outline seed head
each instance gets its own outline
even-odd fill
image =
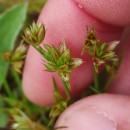
[[[23,38],[27,43],[33,46],[37,46],[41,44],[40,43],[44,40],[46,30],[45,32],[45,26],[44,25],[40,23],[36,24],[37,23],[33,22],[32,26],[29,27],[25,29],[24,33]]]
[[[46,56],[45,55],[46,60],[45,65],[47,71],[52,72],[58,72],[58,73],[62,79],[66,82],[68,82],[70,80],[71,70],[79,66],[83,63],[82,59],[78,58],[71,58],[70,54],[70,50],[68,49],[64,40],[61,43],[60,47],[58,49],[53,46],[54,45],[50,45],[44,44]]]
[[[82,54],[86,52],[88,50],[89,53],[93,60],[93,64],[96,72],[98,72],[98,68],[102,65],[105,64],[103,65],[110,64],[115,65],[115,61],[116,63],[118,59],[116,53],[115,54],[114,50],[119,43],[119,41],[108,42],[108,43],[102,41],[98,39],[95,32],[94,33],[94,28],[93,28],[90,30],[87,29],[87,35],[84,43],[83,46]]]

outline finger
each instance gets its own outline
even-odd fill
[[[61,126],[67,127],[60,130],[88,130],[129,130],[130,128],[130,117],[129,119],[130,110],[129,112],[130,106],[130,97],[118,95],[106,94],[101,94],[99,95],[91,96],[81,100],[76,103],[75,103],[67,109],[63,113],[58,120],[55,127],[63,127]]]
[[[130,28],[127,28],[125,32],[124,31],[124,35],[121,42],[119,51],[123,53],[120,53],[120,54],[122,57],[122,59],[120,67],[114,80],[111,85],[109,92],[113,93],[124,94],[128,94],[129,96],[130,92],[130,53],[129,49],[130,45]]]
[[[118,26],[130,25],[130,13],[127,12],[130,12],[130,0],[113,0],[115,1],[111,0],[106,0],[108,1],[100,0],[75,0],[79,6],[80,6],[87,12],[88,12],[95,17],[107,23]]]
[[[39,21],[45,24],[46,28],[46,36],[44,42],[47,43],[54,43],[57,47],[63,38],[67,41],[67,46],[70,48],[72,57],[79,57],[83,58],[86,62],[86,63],[74,70],[71,77],[71,92],[72,96],[75,96],[75,94],[79,93],[84,90],[86,86],[87,86],[92,82],[93,72],[92,62],[91,61],[87,54],[82,57],[81,56],[82,44],[85,38],[86,32],[86,26],[91,27],[93,23],[94,25],[97,33],[100,38],[106,41],[119,40],[121,36],[123,28],[117,27],[112,26],[101,22],[97,20],[91,16],[86,13],[80,8],[72,1],[68,1],[64,0],[61,1],[57,0],[49,0],[42,12],[39,18]],[[53,103],[53,94],[52,73],[44,72],[42,57],[31,47],[29,50],[27,57],[23,75],[23,88],[26,96],[33,102],[42,105],[49,105]],[[60,79],[55,73],[54,75],[61,91],[63,94],[63,87]]]

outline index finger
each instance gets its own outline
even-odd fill
[[[46,36],[44,42],[49,44],[54,43],[57,47],[63,38],[67,41],[67,46],[70,48],[72,57],[76,57],[78,58],[80,57],[85,60],[87,59],[87,62],[73,71],[72,73],[71,80],[71,92],[72,96],[78,95],[79,94],[92,82],[93,78],[93,69],[92,62],[88,54],[81,56],[82,44],[85,38],[86,34],[86,24],[89,28],[90,27],[94,24],[95,26],[96,32],[98,36],[102,39],[106,41],[119,40],[121,36],[123,28],[110,25],[109,25],[98,20],[88,14],[73,1],[61,0],[63,1],[55,0],[49,0],[46,5],[41,14],[39,18],[39,22],[41,22],[45,24],[46,28]],[[44,70],[42,58],[31,46],[30,48],[27,57],[23,75],[23,88],[26,95],[31,101],[37,104],[42,105],[50,105],[54,102],[53,97],[53,90],[52,75],[54,75],[59,86],[60,91],[64,94],[64,90],[60,78],[54,72],[54,74],[43,71]]]

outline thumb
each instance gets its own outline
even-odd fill
[[[99,95],[91,96],[81,100],[76,103],[75,103],[65,110],[58,120],[56,124],[56,127],[66,127],[61,130],[130,130],[130,119],[129,117],[130,113],[129,108],[130,110],[130,97],[118,95],[106,94],[101,94]]]
[[[81,56],[82,44],[85,38],[86,32],[86,24],[89,28],[90,27],[94,24],[95,25],[95,29],[97,34],[101,39],[106,41],[119,40],[121,36],[123,28],[110,25],[109,25],[98,20],[91,16],[76,4],[74,1],[70,0],[49,0],[46,5],[43,9],[39,17],[39,21],[45,24],[46,28],[46,36],[44,42],[49,44],[54,43],[57,47],[63,38],[67,41],[67,46],[70,48],[72,57],[76,57],[78,58],[80,57],[86,61],[87,58],[87,62],[72,72],[71,81],[71,92],[72,96],[74,96],[78,94],[84,90],[86,86],[87,86],[92,82],[93,78],[93,70],[92,63],[90,59],[87,54],[82,57]],[[27,57],[23,75],[23,89],[26,96],[33,102],[40,105],[50,105],[54,102],[53,99],[53,90],[52,75],[55,76],[56,81],[58,82],[59,88],[60,89],[62,93],[64,93],[63,88],[61,81],[57,75],[58,74],[51,74],[47,72],[43,71],[44,70],[42,61],[42,57],[31,47],[30,48]]]

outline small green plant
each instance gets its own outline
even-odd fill
[[[44,60],[44,64],[45,70],[51,73],[57,72],[60,77],[62,81],[65,93],[65,97],[60,93],[58,85],[54,77],[52,77],[54,89],[54,104],[49,108],[42,108],[30,103],[22,94],[19,102],[19,96],[11,96],[10,91],[8,86],[6,87],[8,91],[9,89],[8,97],[3,97],[7,107],[4,111],[6,110],[10,114],[13,119],[12,128],[15,130],[48,130],[53,129],[67,128],[66,126],[62,126],[58,128],[54,128],[55,121],[60,115],[69,105],[73,103],[73,100],[71,96],[71,88],[70,79],[72,70],[78,67],[83,64],[83,60],[79,58],[72,58],[70,49],[67,47],[67,43],[63,39],[58,48],[53,45],[55,44],[47,44],[43,43],[43,47],[41,44],[45,38],[46,30],[44,24],[32,22],[34,23],[31,26],[25,29],[24,33],[22,36],[25,42],[34,47],[42,56]],[[94,82],[89,88],[91,89],[85,92],[91,92],[86,95],[89,95],[97,93],[106,92],[109,87],[112,80],[118,68],[119,63],[119,59],[114,50],[119,42],[115,41],[107,43],[99,39],[96,34],[93,27],[89,30],[87,27],[87,35],[84,43],[83,44],[83,48],[81,53],[82,55],[87,51],[92,59],[94,68]],[[12,52],[13,51],[4,52],[1,57],[10,64],[12,69],[21,73],[24,62],[25,56],[26,58],[27,48],[22,44]],[[105,85],[104,88],[100,88],[100,82],[99,80],[100,76],[99,72],[101,71],[100,68],[102,66],[105,68],[107,73],[112,76]],[[39,111],[41,121],[37,117],[37,111]],[[16,78],[18,83],[19,85],[20,79]],[[14,73],[14,76],[17,77],[18,73]],[[32,117],[32,112],[36,112]],[[21,89],[18,90],[21,91]],[[89,91],[92,90],[92,92]]]
[[[91,87],[90,88],[96,93],[106,92],[108,89],[114,77],[119,66],[120,61],[114,50],[119,43],[119,41],[105,42],[99,39],[96,34],[94,30],[94,26],[89,30],[87,27],[87,35],[85,40],[83,44],[82,55],[83,55],[87,50],[89,54],[93,61],[94,71],[94,85]],[[106,82],[103,89],[102,87],[100,91],[99,85],[99,81],[98,81],[100,76],[98,75],[99,71],[99,68],[104,66],[108,74],[110,75]]]
[[[53,44],[49,45],[48,45],[44,43],[44,50],[40,45],[43,40],[44,40],[45,34],[45,28],[43,24],[39,24],[33,23],[31,27],[30,25],[30,28],[25,29],[24,33],[23,38],[29,45],[31,45],[43,56],[45,63],[44,65],[46,69],[45,71],[52,72],[57,72],[61,78],[63,83],[64,89],[65,90],[67,99],[64,99],[58,90],[58,87],[54,78],[53,79],[54,87],[55,93],[54,91],[54,96],[55,102],[51,109],[50,114],[50,119],[49,125],[51,125],[57,117],[58,116],[61,114],[64,109],[66,109],[68,104],[71,99],[70,90],[71,89],[70,84],[70,78],[72,69],[73,69],[79,66],[83,63],[81,58],[71,58],[70,53],[70,49],[67,48],[65,40],[63,40],[60,44],[59,48],[56,48]]]
[[[82,59],[78,58],[71,58],[70,55],[70,49],[67,48],[65,40],[64,40],[60,43],[60,47],[58,48],[56,48],[53,44],[51,45],[43,44],[44,46],[44,50],[40,45],[45,36],[45,29],[44,25],[40,24],[36,25],[38,24],[33,23],[32,26],[31,26],[25,30],[23,38],[27,43],[31,45],[42,55],[45,60],[45,62],[44,66],[46,67],[46,71],[51,72],[58,72],[59,75],[62,79],[65,84],[70,88],[70,80],[71,70],[81,65],[82,63]]]
[[[45,29],[44,25],[38,24],[33,23],[33,25],[26,29],[23,37],[27,43],[28,42],[31,45],[42,55],[45,60],[45,64],[44,65],[46,69],[46,71],[51,72],[57,72],[61,78],[62,79],[64,88],[66,93],[67,99],[64,99],[62,95],[60,93],[58,89],[58,87],[54,78],[53,79],[54,87],[55,93],[54,91],[54,96],[55,102],[50,111],[50,119],[49,126],[53,124],[55,120],[67,107],[71,101],[72,99],[70,93],[71,85],[70,87],[70,82],[71,70],[79,66],[83,63],[83,60],[79,58],[71,58],[70,55],[70,49],[68,49],[64,40],[61,42],[59,48],[56,48],[52,43],[51,45],[43,44],[44,46],[44,50],[40,45],[40,43],[44,40],[45,34]],[[98,84],[98,80],[97,73],[99,72],[99,68],[102,64],[103,65],[105,66],[108,73],[115,73],[114,69],[116,68],[118,62],[118,58],[114,51],[115,47],[117,46],[119,42],[117,41],[106,43],[98,39],[94,30],[94,27],[90,30],[87,29],[87,34],[86,39],[83,45],[83,47],[82,54],[83,54],[87,51],[88,51],[93,61],[95,76],[94,74],[95,80],[95,87],[91,87],[91,89],[95,91],[97,93],[101,92],[100,91]]]

